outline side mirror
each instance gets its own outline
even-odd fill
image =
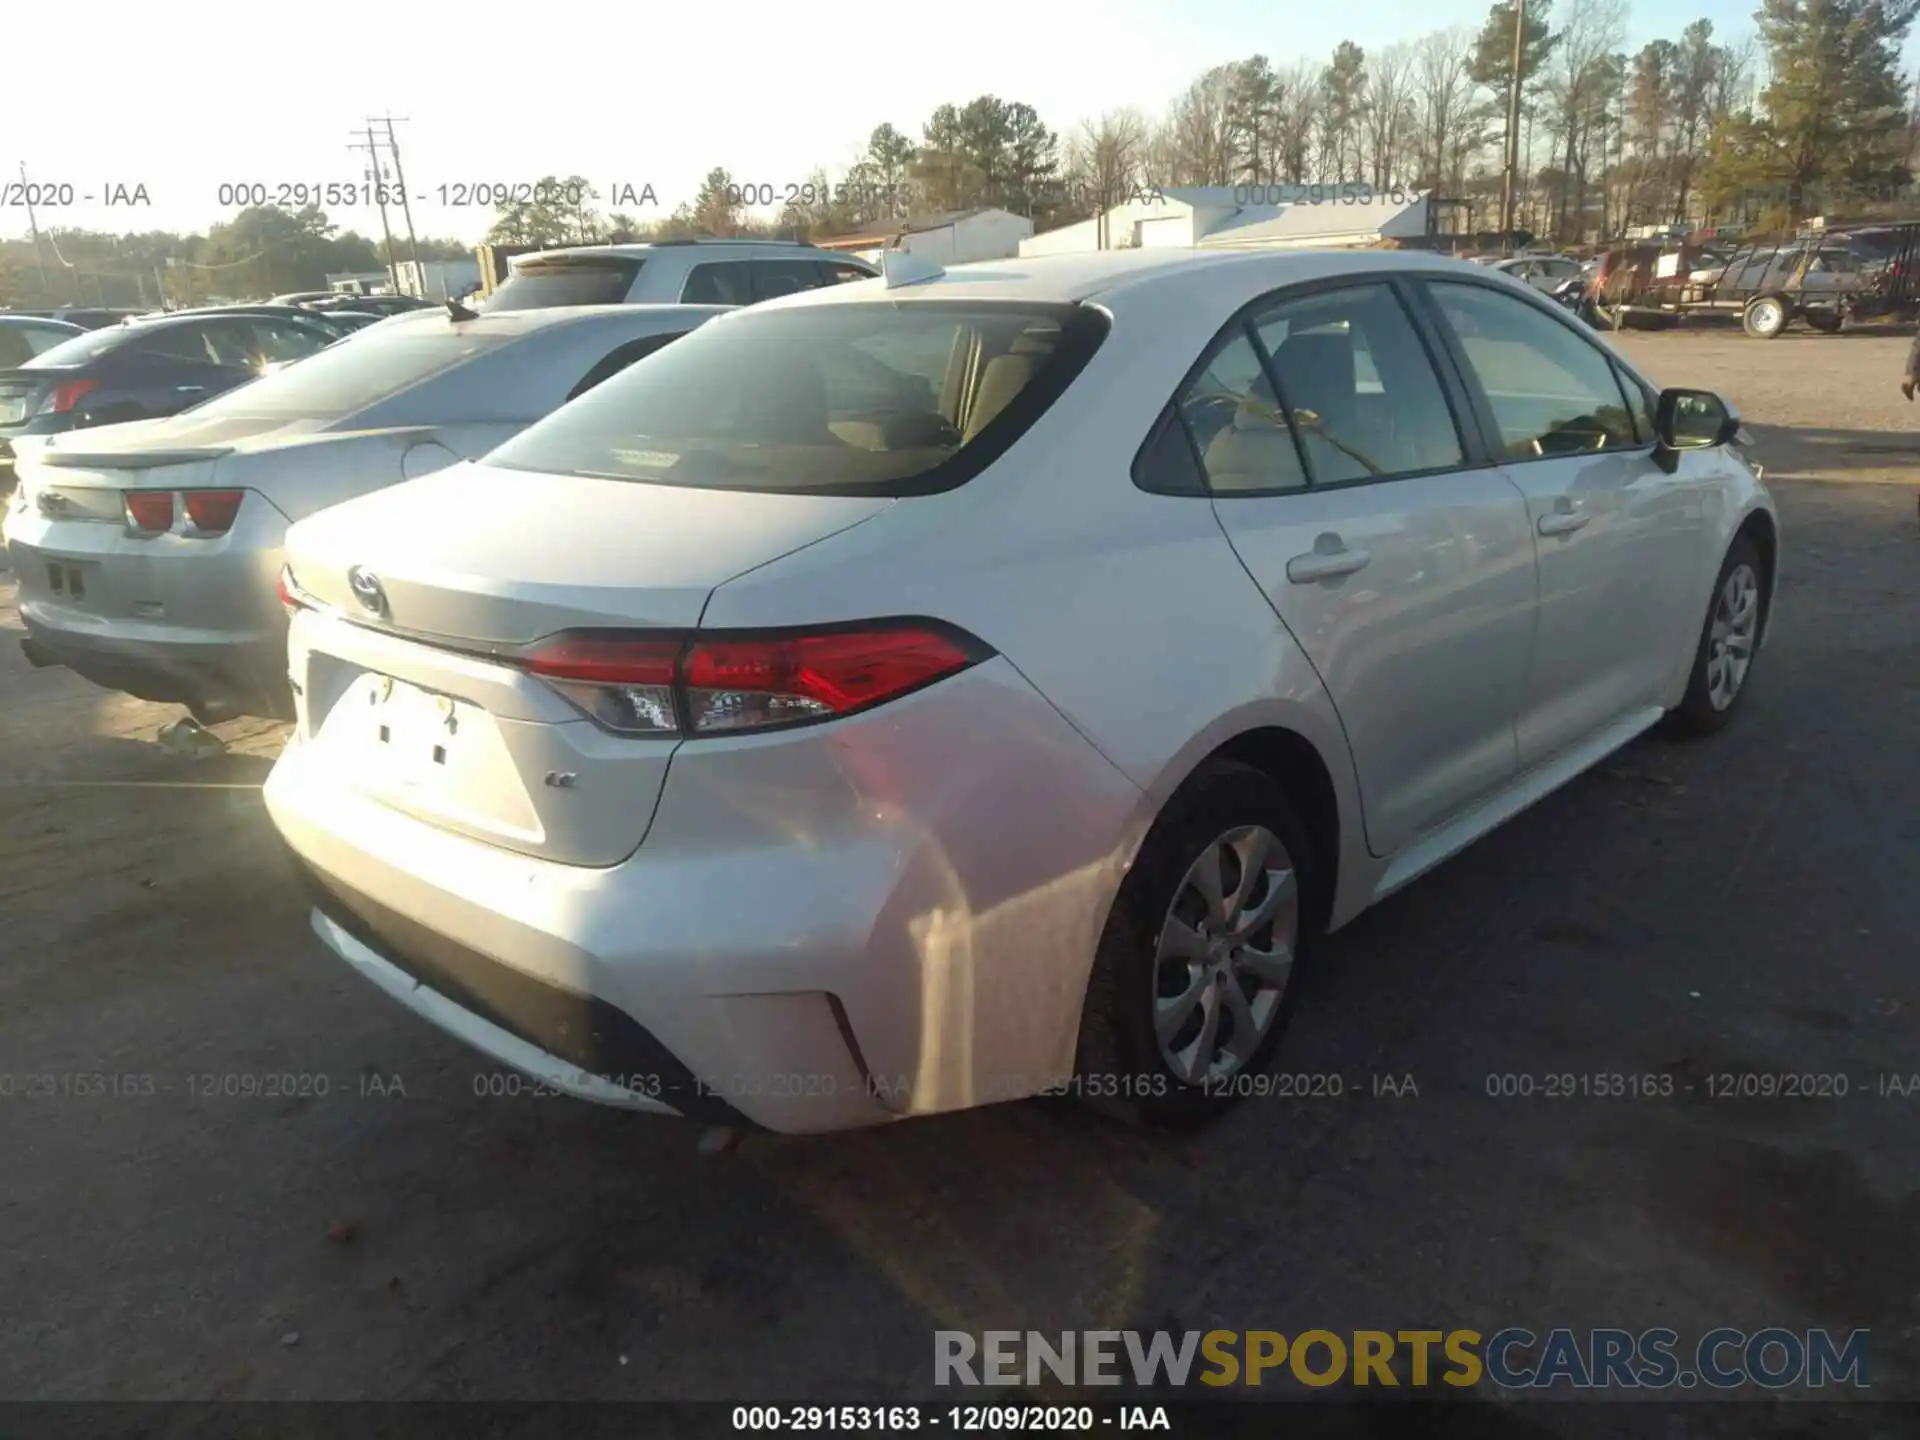
[[[1655,437],[1661,446],[1672,451],[1714,447],[1731,443],[1739,436],[1742,426],[1740,416],[1728,402],[1709,391],[1668,387],[1660,393],[1654,417]]]

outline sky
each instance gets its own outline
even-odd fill
[[[366,117],[392,113],[417,234],[479,240],[490,222],[476,187],[528,187],[543,175],[581,173],[603,192],[602,205],[647,221],[690,199],[706,171],[725,166],[737,182],[775,189],[802,182],[817,164],[837,177],[883,120],[913,137],[936,105],[986,93],[1031,104],[1056,131],[1129,103],[1155,115],[1205,68],[1260,52],[1282,67],[1299,56],[1323,57],[1343,38],[1371,49],[1486,17],[1487,0],[1346,0],[1336,7],[1277,0],[1031,0],[1021,6],[573,0],[549,16],[524,0],[335,0],[325,7],[201,0],[186,9],[152,0],[101,0],[77,11],[23,1],[5,22],[5,81],[0,82],[0,238],[25,237],[20,163],[29,180],[63,204],[40,206],[41,225],[114,231],[202,230],[262,196],[297,200],[298,188],[353,185],[366,177],[366,157],[349,149]],[[1723,37],[1751,33],[1754,0],[1696,0],[1679,8],[1638,0],[1629,7],[1627,50],[1705,15]],[[324,205],[340,227],[379,238],[372,205]]]

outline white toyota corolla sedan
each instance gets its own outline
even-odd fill
[[[798,1133],[857,1126],[1050,1091],[1081,1094],[1155,1123],[1194,1122],[1256,1085],[1290,1013],[1296,972],[1322,937],[1662,720],[1709,732],[1733,716],[1768,626],[1779,553],[1777,520],[1730,407],[1706,391],[1660,390],[1537,292],[1476,265],[1401,253],[1209,254],[1140,250],[938,269],[910,259],[888,277],[799,295],[717,318],[473,462],[333,508],[292,527],[282,583],[299,720],[265,798],[313,893],[319,939],[391,996],[510,1068],[588,1100]]]

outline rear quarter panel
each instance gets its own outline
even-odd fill
[[[1128,864],[1170,796],[1213,751],[1242,732],[1269,726],[1292,730],[1312,743],[1330,774],[1341,818],[1340,890],[1334,922],[1341,923],[1371,888],[1375,865],[1364,852],[1353,771],[1336,714],[1317,676],[1237,559],[1205,498],[1147,495],[1130,478],[1134,454],[1191,363],[1233,309],[1276,283],[1245,268],[1227,287],[1203,272],[1112,303],[1113,332],[1066,395],[988,471],[947,494],[898,501],[886,514],[721,585],[708,603],[702,627],[748,627],[851,620],[884,615],[927,615],[960,625],[996,648],[1137,791],[1130,810],[1082,854],[1058,859],[1059,876],[1029,876],[1034,893],[1075,913],[1055,917],[1057,932],[1098,935]],[[1050,1013],[1062,1037],[1074,1031],[1092,950],[1062,958],[1073,969],[1065,986],[1033,997],[1072,995]],[[1046,887],[1069,872],[1101,883]]]

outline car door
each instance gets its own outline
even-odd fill
[[[1326,684],[1346,732],[1361,793],[1366,834],[1373,853],[1387,856],[1509,782],[1516,772],[1514,722],[1524,694],[1535,601],[1534,558],[1524,499],[1502,472],[1475,454],[1475,432],[1460,422],[1465,392],[1422,335],[1397,282],[1370,280],[1281,292],[1225,331],[1177,401],[1224,531],[1240,559]]]
[[[1539,575],[1539,609],[1526,695],[1518,723],[1519,764],[1526,769],[1621,720],[1663,702],[1676,650],[1694,631],[1689,623],[1675,631],[1704,536],[1703,499],[1685,467],[1656,451],[1641,401],[1627,393],[1622,372],[1602,343],[1551,308],[1491,286],[1456,280],[1423,281],[1468,385],[1486,437],[1510,479],[1525,495]]]

